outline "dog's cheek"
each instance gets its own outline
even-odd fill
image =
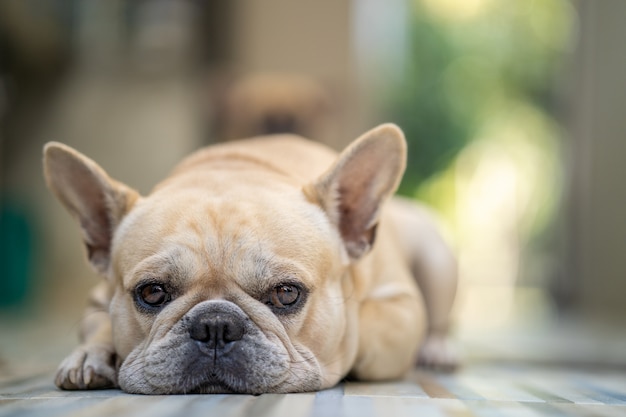
[[[345,332],[345,318],[342,306],[337,303],[330,302],[324,303],[319,302],[318,305],[314,305],[314,311],[308,316],[303,328],[302,337],[306,338],[309,342],[312,350],[321,357],[326,357],[335,354]],[[331,327],[329,330],[329,323],[332,323]]]
[[[347,372],[357,352],[357,336],[354,330],[358,328],[358,307],[356,302],[348,296],[345,300],[338,282],[338,286],[319,293],[310,299],[310,310],[297,336],[298,342],[306,346],[315,356],[320,364],[324,381],[335,375],[342,375]]]
[[[113,341],[117,354],[123,359],[127,357],[133,349],[141,343],[145,339],[149,329],[149,324],[141,321],[132,303],[116,295],[111,302],[110,313],[112,324]]]

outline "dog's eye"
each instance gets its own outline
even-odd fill
[[[138,288],[137,294],[141,302],[151,307],[161,307],[168,302],[171,301],[171,295],[166,291],[162,285],[158,284],[146,284]]]
[[[300,296],[300,292],[299,288],[294,285],[284,284],[286,285],[280,285],[274,288],[269,295],[269,299],[267,303],[278,309],[283,309],[291,306],[295,304],[298,300]]]

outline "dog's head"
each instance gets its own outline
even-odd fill
[[[234,168],[209,170],[188,168],[177,171],[145,198],[108,176],[97,164],[69,147],[56,143],[46,145],[44,160],[46,179],[51,190],[80,224],[90,264],[111,283],[112,295],[109,310],[112,323],[114,347],[120,359],[118,382],[125,391],[139,393],[222,392],[254,393],[307,391],[331,386],[347,373],[356,355],[358,301],[349,271],[352,263],[367,254],[373,243],[381,205],[396,188],[405,164],[405,145],[402,133],[393,125],[384,125],[361,136],[316,180],[304,185],[288,175],[272,171],[251,171]]]

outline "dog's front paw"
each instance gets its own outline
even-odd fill
[[[426,338],[419,352],[418,359],[418,365],[435,369],[440,370],[452,371],[458,367],[460,362],[460,356],[458,351],[449,338],[445,335],[430,334]]]
[[[101,344],[85,344],[78,347],[66,358],[62,362],[59,367],[56,376],[55,383],[59,388],[67,390],[100,389],[117,387],[117,380],[115,366],[116,356],[113,346]]]

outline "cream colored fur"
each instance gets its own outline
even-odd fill
[[[247,393],[311,391],[331,387],[347,375],[364,380],[398,379],[417,362],[420,345],[422,362],[448,366],[454,363],[447,341],[449,314],[456,287],[456,262],[427,215],[411,202],[391,199],[405,168],[406,147],[402,131],[387,123],[364,134],[339,155],[321,145],[290,134],[257,138],[208,147],[189,156],[146,197],[110,178],[96,163],[65,145],[50,142],[44,150],[46,183],[81,226],[89,260],[102,277],[81,327],[81,345],[60,365],[55,383],[63,389],[86,389],[116,386],[133,393],[236,392]],[[142,289],[162,289],[172,299],[157,308],[146,304]],[[288,306],[273,302],[276,292],[286,289],[300,296]]]

